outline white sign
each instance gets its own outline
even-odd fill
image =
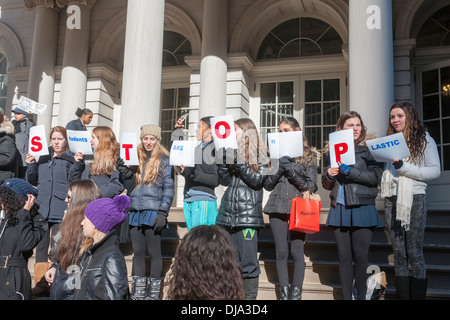
[[[123,160],[125,164],[126,165],[131,166],[135,165],[139,165],[139,161],[137,149],[138,142],[136,133],[123,133],[120,142],[121,140],[120,147],[120,156]]]
[[[42,115],[45,111],[48,105],[40,104],[30,99],[23,96],[22,95],[18,103],[18,107],[23,110],[27,112],[30,112],[38,115]]]
[[[211,128],[216,150],[220,150],[222,148],[226,148],[238,149],[236,138],[236,134],[234,125],[233,116],[231,115],[222,116],[211,118]]]
[[[36,159],[40,156],[44,155],[48,155],[49,153],[46,135],[45,129],[45,125],[37,125],[39,126],[34,126],[30,128],[29,137],[29,153],[34,155]]]
[[[397,159],[401,160],[410,157],[410,152],[402,133],[398,133],[392,135],[381,138],[368,140],[367,145],[369,149],[375,160],[380,162],[393,161]]]
[[[329,136],[330,160],[331,167],[337,167],[339,166],[337,162],[340,161],[347,165],[352,165],[356,163],[355,156],[355,149],[353,135],[353,129],[349,129],[347,130],[343,130],[332,133]]]
[[[195,167],[195,154],[196,142],[187,140],[177,140],[173,141],[170,152],[170,165],[175,166],[179,166],[183,165],[187,167]]]
[[[93,152],[90,141],[91,139],[91,133],[88,131],[81,131],[67,130],[67,134],[70,151],[74,153],[80,152],[84,155],[93,155]]]
[[[292,131],[290,132],[282,132],[268,133],[268,141],[270,156],[270,158],[279,159],[284,156],[288,156],[293,158],[297,157],[301,157],[303,154],[303,136],[302,131]]]

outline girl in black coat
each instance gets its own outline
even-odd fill
[[[359,114],[353,111],[341,114],[337,124],[336,130],[353,129],[353,136],[355,143],[355,154],[356,164],[350,166],[338,161],[339,167],[330,167],[330,161],[326,158],[322,179],[322,183],[325,189],[330,190],[331,205],[326,224],[333,227],[339,255],[340,263],[339,269],[344,299],[351,300],[353,279],[355,279],[358,299],[366,300],[367,284],[368,252],[374,228],[383,226],[374,203],[378,193],[378,185],[381,181],[383,164],[376,162],[367,147],[363,145],[366,137],[366,129]]]
[[[34,267],[36,287],[33,290],[33,296],[48,295],[49,287],[44,278],[45,273],[52,263],[48,261],[49,255],[49,248],[53,247],[53,241],[51,244],[51,239],[58,233],[67,205],[65,201],[70,181],[81,178],[81,173],[74,165],[75,159],[73,153],[69,151],[66,129],[62,127],[58,126],[53,128],[50,134],[51,147],[49,149],[49,155],[41,156],[37,161],[33,154],[27,154],[26,160],[27,164],[27,178],[28,182],[37,187],[39,192],[36,202],[39,206],[39,213],[43,216],[47,226],[46,233],[36,249],[36,263]]]
[[[217,220],[217,224],[223,226],[230,234],[244,281],[247,300],[254,300],[257,296],[260,270],[257,258],[258,246],[258,229],[264,227],[262,211],[263,188],[265,176],[264,168],[268,165],[267,148],[259,137],[257,129],[252,120],[248,119],[240,119],[235,121],[236,137],[238,144],[237,153],[230,159],[218,159],[225,154],[219,151],[216,155],[220,184],[227,187],[220,204]],[[230,153],[226,151],[225,156]]]
[[[33,207],[35,198],[38,193],[37,189],[25,181],[17,178],[7,179],[0,187],[0,203],[1,207],[0,228],[0,300],[31,300],[31,279],[27,264],[29,259],[32,255],[32,251],[41,239],[44,233],[42,221],[42,216],[37,215]]]
[[[291,241],[291,253],[294,259],[294,274],[292,288],[292,300],[301,300],[302,290],[305,268],[304,250],[305,233],[289,231],[289,222],[292,199],[296,197],[303,197],[303,192],[315,193],[318,189],[316,182],[317,180],[317,172],[318,158],[317,154],[309,145],[304,136],[304,148],[303,157],[294,159],[287,157],[282,157],[279,161],[279,167],[278,172],[267,176],[264,186],[266,190],[272,191],[264,209],[264,213],[269,214],[271,229],[275,240],[276,256],[276,264],[280,289],[280,296],[281,300],[289,300],[289,284],[288,267],[287,263],[289,252],[289,237]],[[300,127],[296,119],[290,117],[283,119],[279,126],[279,132],[300,131]]]

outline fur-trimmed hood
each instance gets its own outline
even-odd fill
[[[5,134],[10,135],[14,136],[15,134],[15,128],[13,124],[9,121],[3,121],[0,125],[0,133],[7,133]]]

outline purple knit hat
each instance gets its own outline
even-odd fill
[[[98,230],[107,234],[115,227],[122,223],[127,217],[127,213],[125,211],[129,208],[130,204],[130,198],[125,195],[119,195],[112,198],[104,198],[98,199],[92,202],[86,207],[85,211],[85,215],[94,225]]]

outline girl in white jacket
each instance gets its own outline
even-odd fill
[[[411,156],[405,159],[387,163],[383,176],[381,186],[381,193],[385,200],[385,216],[394,251],[395,281],[397,295],[401,299],[425,299],[427,284],[425,264],[423,253],[423,242],[426,219],[426,193],[427,181],[438,178],[441,172],[439,156],[435,142],[422,125],[415,107],[410,102],[395,102],[390,109],[387,135],[402,132],[407,143]],[[411,267],[413,274],[409,277],[408,263]]]

